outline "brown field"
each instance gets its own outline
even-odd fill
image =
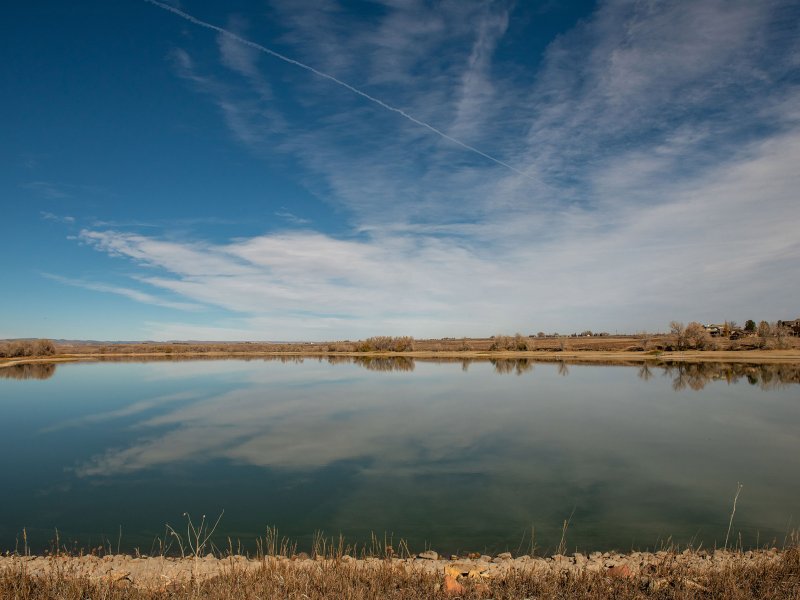
[[[514,352],[625,352],[668,351],[675,345],[669,334],[635,336],[629,335],[594,337],[520,337],[526,349],[495,347],[498,339],[513,342],[517,336],[497,336],[493,338],[423,339],[401,338],[369,338],[374,339],[411,339],[412,345],[399,350],[392,348],[389,340],[385,348],[371,347],[364,341],[301,342],[270,343],[254,342],[158,342],[114,344],[92,344],[84,343],[73,345],[57,344],[58,353],[77,354],[161,353],[312,353],[336,353],[395,352],[411,353]],[[765,345],[756,335],[735,340],[712,338],[702,352],[715,351],[736,352],[750,350],[800,350],[800,337],[786,337],[782,342],[783,348],[777,348],[769,339]]]
[[[38,362],[59,362],[121,358],[190,357],[218,358],[227,357],[304,356],[376,357],[399,356],[422,359],[426,358],[489,359],[506,358],[548,361],[628,363],[659,362],[701,362],[800,363],[800,337],[788,336],[778,339],[749,336],[734,340],[723,338],[708,338],[698,347],[678,349],[674,337],[668,334],[642,335],[578,337],[548,337],[496,336],[492,338],[426,339],[379,337],[358,341],[261,343],[257,342],[168,342],[102,343],[82,342],[56,343],[52,351],[42,356],[31,351],[26,355],[3,354],[0,347],[0,366]]]

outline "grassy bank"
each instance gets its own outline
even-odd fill
[[[588,357],[669,355],[678,358],[685,355],[698,356],[729,356],[750,355],[800,358],[800,337],[779,329],[769,336],[753,334],[727,337],[712,337],[703,331],[690,338],[683,334],[660,334],[564,336],[552,335],[542,337],[497,335],[490,338],[459,338],[421,339],[381,336],[356,341],[288,342],[207,342],[183,341],[159,342],[115,342],[24,340],[0,340],[0,361],[45,358],[59,358],[129,356],[191,356],[326,355],[371,356],[399,355],[410,356],[577,356]]]
[[[271,556],[253,559],[237,556],[183,558],[135,558],[122,556],[44,557],[0,556],[0,597],[21,600],[35,599],[86,600],[134,598],[145,600],[205,598],[222,600],[268,598],[287,598],[300,600],[393,598],[398,599],[446,598],[543,599],[557,598],[616,599],[674,598],[679,599],[744,598],[800,599],[800,549],[796,546],[781,550],[762,550],[754,552],[698,551],[565,556],[542,558],[500,556],[443,560],[427,555],[407,559],[387,558],[353,559],[346,555],[321,558]]]
[[[497,361],[504,360],[598,364],[706,363],[711,362],[749,364],[800,364],[800,337],[782,333],[769,337],[746,335],[733,339],[718,337],[714,339],[702,331],[701,339],[686,340],[676,334],[602,335],[581,337],[571,336],[494,336],[490,338],[472,338],[416,339],[408,337],[375,337],[360,341],[312,342],[293,343],[287,342],[121,342],[115,343],[36,340],[0,340],[0,369],[12,366],[81,361],[210,359],[237,358],[241,359],[274,358],[292,360],[301,357],[340,360],[371,361],[376,365],[383,359],[414,360],[458,360],[465,361],[486,360]]]
[[[178,360],[182,359],[269,358],[326,358],[331,360],[346,359],[393,358],[431,360],[517,360],[524,359],[541,362],[599,363],[616,364],[675,363],[679,362],[690,363],[709,362],[763,364],[800,364],[800,347],[781,350],[751,350],[665,351],[561,350],[496,351],[418,350],[406,352],[334,352],[309,350],[275,350],[271,351],[253,350],[248,351],[232,350],[186,351],[177,353],[164,351],[154,348],[117,349],[113,352],[60,352],[55,355],[42,357],[35,356],[10,358],[0,358],[0,367],[26,364],[126,360],[144,361],[157,359]]]

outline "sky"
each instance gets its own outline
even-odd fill
[[[223,2],[122,0],[69,3],[44,0],[6,5],[0,27],[0,226],[5,270],[0,287],[0,336],[112,340],[332,340],[384,335],[427,337],[487,336],[500,333],[664,331],[671,320],[711,322],[798,318],[800,310],[800,1],[738,0],[557,2],[442,0],[267,0]]]

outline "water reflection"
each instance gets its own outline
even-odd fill
[[[308,366],[313,374],[299,387],[296,378],[278,379],[270,372],[249,371],[249,377],[236,387],[216,396],[187,391],[138,401],[122,409],[94,413],[79,420],[60,423],[59,427],[105,422],[122,417],[134,418],[133,426],[137,432],[154,432],[125,447],[113,448],[78,465],[74,471],[81,476],[109,476],[143,470],[156,465],[216,457],[262,467],[315,468],[334,463],[368,458],[385,469],[407,468],[422,454],[428,457],[445,457],[460,449],[465,451],[480,445],[497,430],[514,429],[518,420],[531,412],[525,389],[500,385],[480,377],[478,387],[463,391],[458,385],[460,396],[438,400],[439,410],[432,410],[423,398],[436,394],[443,381],[421,381],[410,398],[406,391],[364,379],[341,387],[336,371],[318,371],[321,360],[298,357],[269,357],[265,361]],[[709,382],[724,381],[733,384],[743,378],[765,391],[798,382],[800,368],[789,365],[736,365],[712,363],[640,365],[637,377],[653,386],[655,372],[672,380],[672,390],[702,390]],[[417,364],[462,363],[462,368],[480,361],[416,361],[408,357],[332,357],[335,365],[350,364],[375,372],[412,372]],[[527,359],[489,360],[495,373],[520,375],[533,372],[534,362]],[[482,401],[483,397],[508,395],[508,389],[514,389],[513,399],[504,398],[504,408]],[[560,378],[571,374],[568,361],[556,361],[554,371]],[[603,397],[610,388],[599,386],[588,393]],[[539,432],[537,443],[551,438],[553,432]],[[427,415],[422,421],[407,417],[416,411]],[[468,417],[454,419],[452,415],[467,410]],[[548,377],[547,386],[557,385],[557,380]],[[285,371],[300,376],[304,371]],[[409,447],[409,439],[418,441]],[[475,428],[473,421],[484,424]]]
[[[513,373],[519,376],[526,372],[532,371],[534,364],[531,360],[523,358],[519,359],[491,359],[495,372],[501,374],[509,374]]]
[[[40,521],[61,527],[69,525],[65,506],[88,522],[102,514],[151,510],[155,523],[191,508],[187,503],[225,507],[227,515],[245,515],[239,530],[255,532],[268,524],[330,531],[388,530],[436,543],[439,549],[480,549],[484,542],[513,534],[534,524],[543,544],[558,543],[561,524],[576,507],[571,533],[580,547],[652,546],[660,535],[692,535],[705,526],[702,540],[712,543],[719,530],[724,538],[731,491],[738,480],[746,483],[736,525],[778,532],[800,498],[800,482],[789,474],[798,470],[800,410],[795,394],[780,387],[800,380],[796,365],[644,364],[626,368],[583,367],[567,360],[536,364],[529,359],[492,360],[414,360],[409,357],[293,357],[235,361],[60,366],[59,377],[72,386],[68,401],[45,386],[16,386],[39,400],[7,395],[0,443],[0,470],[17,505],[14,528]],[[28,505],[41,493],[42,519]],[[37,451],[11,455],[24,442]],[[675,390],[705,388],[701,394],[678,394]],[[707,386],[710,381],[726,381],[732,385]]]
[[[654,369],[652,364],[647,363],[643,363],[639,368],[638,374],[640,379],[645,381],[649,381],[653,377],[654,373]]]
[[[698,391],[704,389],[710,382],[723,381],[732,384],[744,379],[750,384],[765,390],[775,389],[789,385],[800,383],[800,366],[787,364],[707,363],[685,363],[677,362],[659,365],[665,375],[673,378],[673,389],[680,390],[688,388]],[[651,368],[643,365],[638,374],[645,380],[649,380]]]
[[[31,363],[29,364],[18,364],[0,368],[0,378],[13,379],[32,379],[43,380],[51,378],[55,374],[56,366],[54,363]]]
[[[414,359],[410,357],[404,357],[392,356],[390,357],[355,357],[352,359],[354,363],[367,369],[373,371],[398,371],[407,372],[414,371],[415,365]]]
[[[688,389],[699,391],[712,382],[723,381],[732,384],[742,380],[766,390],[800,383],[800,365],[788,364],[727,363],[723,362],[633,361],[621,361],[607,362],[599,361],[528,358],[420,358],[401,356],[362,356],[340,355],[313,356],[293,355],[224,357],[175,355],[171,356],[125,357],[119,356],[99,357],[93,362],[114,363],[188,363],[200,361],[273,362],[284,364],[302,364],[308,361],[339,365],[354,364],[371,371],[382,372],[413,372],[417,364],[458,364],[465,373],[474,364],[490,363],[495,373],[502,375],[520,375],[533,372],[536,364],[556,364],[558,375],[566,376],[570,375],[570,366],[622,366],[635,367],[641,380],[649,381],[659,374],[673,379],[673,388],[677,391]],[[56,368],[55,363],[31,363],[0,368],[0,378],[15,379],[48,379],[54,376]]]
[[[567,377],[570,373],[570,366],[580,365],[591,366],[607,365],[620,366],[635,366],[641,379],[649,382],[656,374],[673,379],[673,389],[682,390],[687,388],[698,391],[713,382],[722,381],[732,384],[745,379],[752,385],[756,385],[763,389],[774,389],[787,385],[800,383],[800,366],[791,364],[768,364],[705,362],[667,362],[653,361],[628,363],[572,360],[545,360],[528,358],[492,358],[488,360],[498,375],[520,375],[532,372],[536,364],[556,364],[558,374]],[[471,365],[483,363],[488,359],[477,359],[390,357],[364,357],[332,356],[325,359],[331,364],[345,364],[352,363],[373,371],[413,371],[416,363],[448,364],[457,362],[466,373]],[[303,361],[295,358],[298,363]]]

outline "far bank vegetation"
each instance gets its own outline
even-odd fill
[[[56,354],[56,348],[54,343],[48,339],[36,339],[34,340],[14,340],[3,343],[0,343],[0,358],[40,357],[52,356]]]
[[[798,331],[780,321],[771,324],[762,320],[757,326],[754,320],[748,320],[742,329],[733,321],[726,321],[720,325],[706,325],[696,322],[691,322],[687,325],[677,321],[670,322],[670,333],[662,349],[667,350],[728,350],[751,349],[787,349],[797,346]]]
[[[414,337],[409,337],[374,336],[360,342],[356,342],[354,350],[357,352],[409,352],[415,350]]]
[[[800,319],[794,321],[760,322],[748,320],[742,328],[731,320],[718,325],[706,325],[693,321],[686,325],[674,320],[666,333],[612,334],[587,330],[570,334],[546,333],[508,335],[502,333],[486,338],[458,338],[416,339],[410,336],[375,336],[360,340],[309,342],[215,342],[211,341],[121,342],[52,341],[48,339],[0,340],[0,361],[41,357],[98,355],[105,356],[253,355],[266,354],[307,355],[431,352],[435,353],[484,352],[514,353],[519,352],[646,352],[652,354],[677,351],[719,351],[800,349]]]

